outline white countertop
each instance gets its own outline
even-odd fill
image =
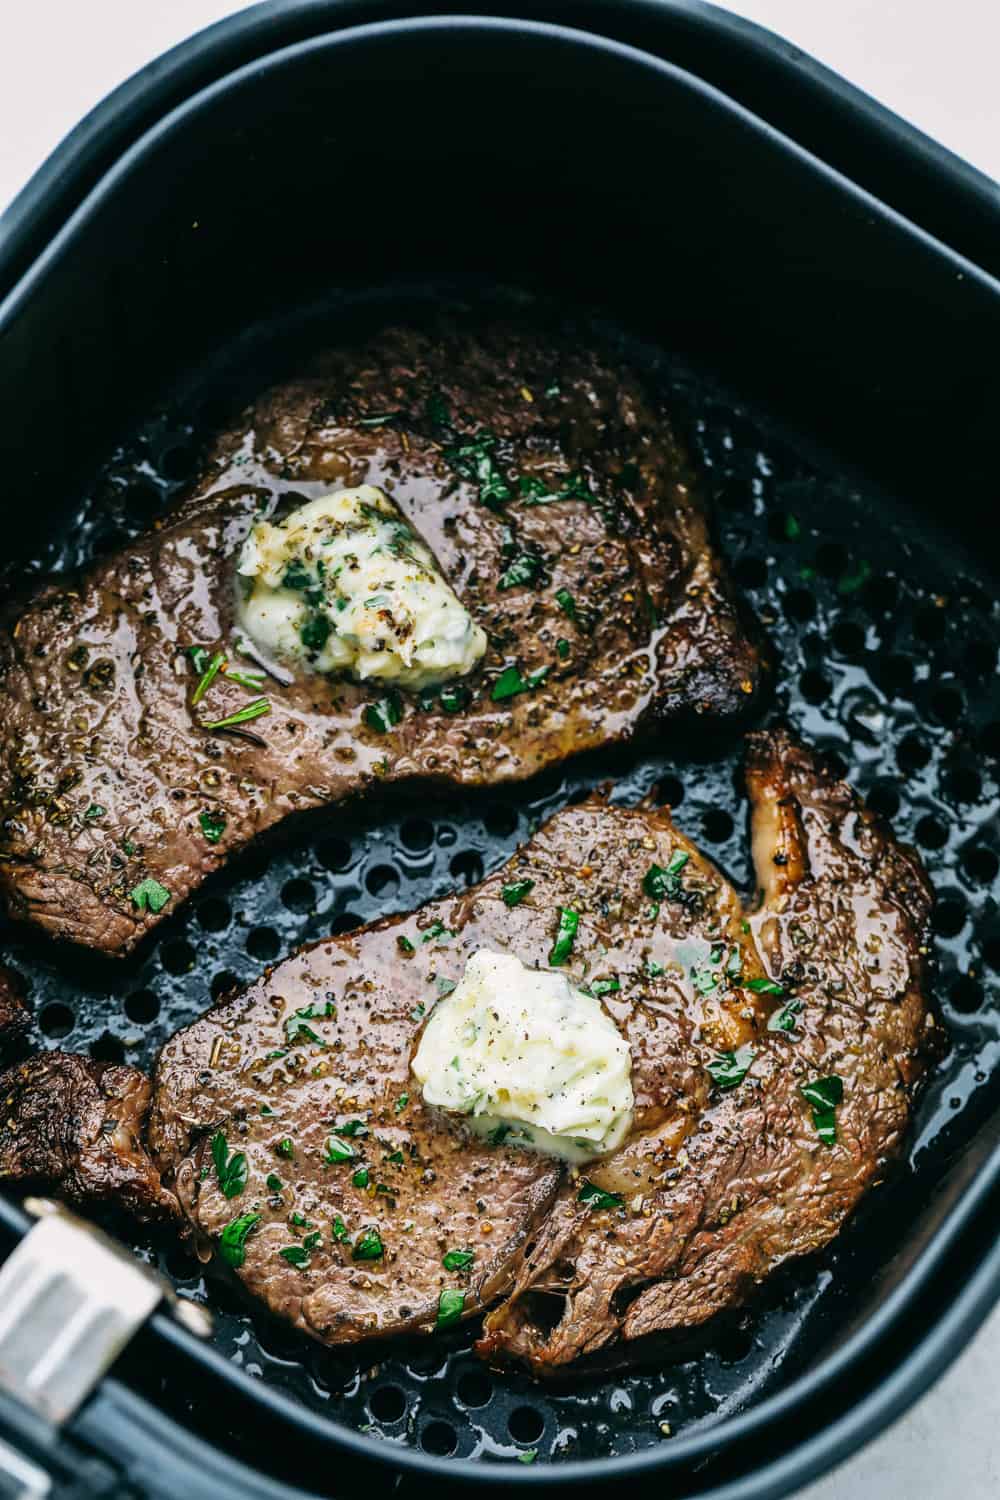
[[[989,174],[1000,179],[1000,0],[783,0],[731,0],[730,9],[780,32]],[[116,84],[170,46],[200,28],[242,7],[228,0],[6,0],[0,51],[0,210],[71,127]],[[1000,1431],[997,1390],[1000,1373],[1000,1309],[942,1381],[892,1429],[834,1473],[810,1487],[797,1500],[942,1500],[955,1494],[963,1500],[996,1500],[1000,1493]]]

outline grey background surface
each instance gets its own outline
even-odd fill
[[[781,33],[991,175],[1000,178],[1000,0],[732,0],[728,8]],[[0,210],[81,116],[127,75],[194,31],[242,7],[227,0],[0,0]],[[854,1459],[801,1494],[798,1500],[942,1500],[955,1494],[965,1500],[1000,1500],[1000,1309],[947,1374],[913,1410]]]

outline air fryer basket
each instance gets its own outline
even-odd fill
[[[705,1349],[628,1374],[547,1390],[517,1375],[493,1376],[470,1353],[470,1328],[407,1345],[335,1355],[272,1323],[165,1238],[137,1236],[134,1250],[216,1314],[215,1349],[247,1373],[246,1401],[260,1385],[370,1438],[373,1456],[489,1459],[513,1477],[570,1461],[656,1453],[666,1466],[687,1437],[715,1429],[817,1367],[902,1283],[909,1261],[905,1230],[935,1224],[935,1185],[981,1139],[995,1109],[1000,1029],[989,999],[1000,956],[996,911],[1000,621],[990,537],[976,539],[990,456],[990,329],[1000,324],[1000,289],[692,79],[640,55],[541,27],[455,22],[366,29],[288,50],[182,107],[66,232],[0,316],[14,412],[0,437],[12,497],[65,497],[57,528],[35,502],[13,506],[8,589],[22,588],[25,573],[72,568],[151,526],[184,488],[219,409],[281,366],[291,348],[330,340],[447,296],[489,308],[496,281],[559,293],[582,336],[617,342],[667,386],[714,495],[720,543],[777,649],[777,693],[771,711],[827,750],[870,803],[921,849],[935,883],[939,1003],[954,1045],[922,1098],[907,1155],[830,1251],[772,1280],[752,1309],[713,1330]],[[223,992],[302,943],[473,882],[502,861],[542,818],[595,783],[611,779],[622,802],[653,790],[738,883],[751,883],[736,740],[596,757],[502,794],[410,793],[335,814],[235,862],[133,958],[116,965],[7,929],[3,949],[28,980],[39,1033],[48,1044],[150,1066],[163,1040]],[[294,1463],[237,1403],[214,1405],[170,1363],[126,1358],[127,1380],[188,1426],[268,1470],[295,1476]],[[330,122],[355,118],[376,83],[386,104],[358,138]],[[347,212],[372,215],[370,235],[338,235]],[[480,276],[419,278],[460,264],[482,266]]]

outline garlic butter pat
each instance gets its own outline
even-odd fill
[[[378,681],[413,689],[436,685],[470,672],[485,653],[487,639],[441,573],[430,549],[419,539],[397,506],[380,490],[368,485],[335,492],[301,505],[278,522],[258,521],[247,536],[238,558],[238,615],[241,626],[265,654],[316,673],[346,673],[360,681]]]
[[[630,1049],[601,1003],[557,971],[529,969],[515,956],[480,950],[468,960],[461,982],[431,1012],[412,1063],[426,1103],[465,1116],[471,1129],[498,1143],[518,1145],[580,1163],[616,1149],[630,1129],[633,1112]]]

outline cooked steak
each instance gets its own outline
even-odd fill
[[[751,738],[747,774],[761,905],[747,917],[739,976],[728,980],[729,961],[712,968],[722,1005],[753,1002],[736,1013],[754,1050],[705,1069],[708,1034],[679,994],[666,1026],[672,1043],[693,1066],[661,1124],[643,1129],[613,1160],[589,1175],[596,1186],[621,1196],[621,1206],[582,1201],[579,1183],[566,1183],[539,1239],[522,1259],[512,1295],[488,1317],[480,1350],[487,1358],[524,1361],[539,1375],[551,1374],[570,1361],[656,1333],[691,1329],[744,1299],[775,1267],[829,1243],[897,1148],[908,1121],[912,1089],[936,1045],[936,1029],[924,994],[930,889],[915,854],[899,846],[847,786],[825,773],[813,756],[782,733]],[[694,924],[704,944],[723,942],[716,910],[726,910],[729,938],[737,899],[717,875]],[[693,931],[670,902],[658,918],[678,939]],[[755,993],[748,957],[754,949],[771,980]],[[639,998],[627,1023],[632,1037],[654,997]]]
[[[141,1072],[127,1066],[97,1062],[79,1055],[55,1051],[35,1056],[0,1073],[0,1180],[50,1190],[71,1204],[87,1207],[111,1205],[122,1207],[141,1220],[166,1218],[177,1212],[174,1196],[165,1190],[143,1143],[143,1128],[150,1097],[150,1082]]]
[[[0,1046],[19,1040],[29,1028],[31,1019],[29,1011],[24,1003],[22,986],[18,977],[9,969],[0,966]]]
[[[659,1329],[688,1328],[742,1299],[772,1268],[831,1239],[900,1140],[932,1023],[921,990],[929,891],[919,866],[805,750],[778,732],[753,739],[748,776],[762,907],[746,916],[739,895],[675,828],[666,809],[612,807],[599,797],[557,813],[500,872],[467,893],[315,946],[281,964],[246,994],[224,1002],[166,1045],[157,1071],[150,1139],[201,1236],[217,1244],[226,1224],[252,1220],[239,1273],[251,1290],[316,1337],[332,1342],[398,1327],[429,1327],[442,1289],[464,1290],[466,1314],[504,1291],[516,1269],[514,1292],[489,1316],[482,1351],[490,1358],[521,1359],[543,1374],[581,1356]],[[421,1105],[407,1071],[424,1014],[478,949],[510,950],[528,964],[547,966],[561,907],[580,914],[567,971],[598,993],[631,1045],[636,1114],[632,1136],[614,1156],[566,1179],[540,1233],[531,1231],[556,1186],[543,1158],[473,1141]],[[385,1256],[360,1272],[351,1250],[374,1229]],[[467,1273],[441,1274],[447,1249],[476,1252]],[[357,1155],[328,1162],[328,1141],[338,1126]],[[243,1154],[233,1198],[222,1196],[232,1154]],[[351,1184],[360,1162],[365,1186]]]
[[[523,778],[576,752],[622,740],[685,716],[718,724],[751,706],[761,681],[761,654],[744,629],[726,573],[712,547],[698,488],[661,398],[630,368],[555,337],[497,324],[479,334],[456,325],[427,332],[396,329],[320,360],[310,374],[262,395],[216,443],[201,481],[158,530],[95,566],[80,581],[51,583],[35,596],[0,641],[0,879],[12,914],[109,953],[123,953],[236,849],[290,815],[384,785],[420,777],[473,786]],[[383,487],[432,549],[442,570],[488,638],[486,655],[456,694],[402,694],[388,714],[378,709],[386,688],[311,674],[249,690],[235,622],[235,556],[256,517],[284,512],[332,490],[364,483]],[[229,653],[243,683],[220,670],[197,705],[191,649]],[[222,729],[205,728],[249,706],[255,691],[270,704],[267,717]]]
[[[479,1311],[509,1284],[512,1259],[555,1196],[561,1175],[555,1162],[469,1140],[428,1117],[409,1074],[412,1037],[450,967],[449,938],[432,912],[425,921],[395,921],[310,948],[281,964],[244,994],[226,1001],[167,1042],[157,1069],[149,1141],[197,1232],[203,1255],[213,1243],[254,1294],[316,1338],[332,1343],[436,1326]],[[415,951],[408,955],[399,941],[408,932]]]

